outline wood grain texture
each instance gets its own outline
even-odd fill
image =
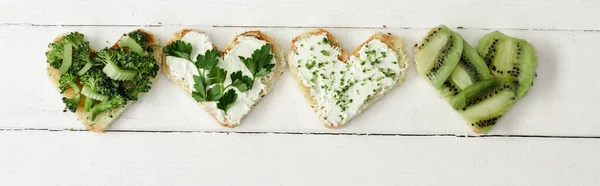
[[[99,134],[84,132],[66,132],[0,132],[0,147],[3,152],[0,161],[0,181],[6,185],[245,185],[299,185],[463,185],[595,185],[600,181],[596,175],[600,168],[594,164],[600,161],[600,157],[592,155],[597,153],[598,140],[569,139],[565,140],[551,139],[494,138],[480,139],[445,137],[393,137],[347,136],[281,135],[262,135],[175,133],[115,133]],[[15,141],[27,141],[27,143],[15,143]]]
[[[454,27],[458,26],[483,28],[541,29],[596,30],[600,29],[600,24],[597,20],[597,11],[600,6],[600,1],[586,0],[485,0],[475,1],[469,0],[447,1],[443,0],[425,1],[397,0],[364,1],[356,0],[351,1],[343,0],[322,1],[318,0],[255,0],[251,1],[225,0],[218,1],[200,0],[161,1],[157,0],[146,1],[124,0],[89,1],[69,0],[62,1],[26,0],[2,0],[0,7],[8,7],[0,13],[0,23],[64,24],[87,25],[150,25],[161,24],[252,26],[313,26],[372,27],[381,27],[385,25],[391,28],[407,27],[412,28],[417,27],[421,28],[432,27],[442,23]]]

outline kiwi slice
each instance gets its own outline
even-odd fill
[[[445,81],[450,77],[459,61],[463,50],[463,41],[460,35],[456,34],[443,25],[431,29],[423,40],[416,44],[414,49],[415,55],[415,60],[417,67],[417,71],[423,76],[428,78],[433,86],[437,89],[443,86]]]
[[[533,79],[535,75],[535,69],[537,65],[537,58],[534,49],[527,41],[520,39],[509,37],[498,31],[496,31],[484,36],[479,42],[477,49],[478,53],[482,56],[489,69],[494,77],[505,78],[515,85],[516,99],[519,99],[526,94],[529,89],[533,84]]]
[[[450,76],[444,83],[440,90],[442,97],[448,98],[457,95],[461,91],[478,81],[490,79],[490,73],[487,66],[483,60],[471,46],[463,40],[463,49],[461,57],[459,62]],[[459,34],[455,34],[459,36]]]
[[[537,64],[537,59],[533,48],[527,41],[510,37],[497,31],[484,36],[475,49],[470,45],[458,34],[441,25],[430,30],[424,39],[415,45],[415,61],[418,73],[429,79],[431,83],[448,102],[467,122],[476,133],[488,133],[491,129],[514,103],[528,91],[532,84],[535,74],[534,70]]]
[[[478,133],[488,133],[489,131],[512,105],[515,101],[515,89],[514,84],[505,81],[499,78],[493,78],[476,82],[462,91],[458,94],[450,99],[449,102],[467,121],[473,130]]]

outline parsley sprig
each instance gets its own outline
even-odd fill
[[[183,58],[191,61],[190,56],[192,49],[192,47],[190,43],[187,43],[181,40],[176,40],[176,41],[164,47],[163,48],[163,52],[168,55],[171,56]]]
[[[191,44],[178,40],[163,48],[163,50],[167,55],[186,59],[193,62],[198,69],[199,75],[193,76],[195,82],[192,96],[197,102],[212,101],[217,101],[217,109],[227,111],[236,100],[238,96],[234,88],[241,92],[245,92],[252,88],[255,79],[269,74],[275,65],[271,63],[273,57],[270,48],[270,44],[263,45],[260,49],[254,51],[250,58],[239,56],[240,59],[252,74],[252,78],[248,76],[243,75],[241,71],[237,71],[230,74],[230,78],[232,83],[226,86],[224,84],[227,75],[227,71],[217,66],[219,61],[220,52],[216,49],[208,50],[203,54],[199,54],[194,62],[190,58],[192,48]]]
[[[235,87],[238,91],[243,92],[247,91],[249,88],[248,84],[250,79],[248,76],[243,76],[241,71],[238,71],[231,73],[230,78],[233,82],[225,87],[224,83],[227,75],[227,71],[217,66],[219,56],[219,52],[216,48],[205,52],[205,55],[200,54],[194,64],[198,67],[199,75],[194,76],[195,86],[194,84],[195,91],[192,92],[192,95],[196,101],[200,102],[205,101],[217,101],[217,108],[218,108],[226,112],[237,99],[237,93],[231,88]]]
[[[275,64],[271,63],[273,56],[271,53],[271,47],[269,43],[264,45],[259,49],[254,51],[250,58],[246,58],[242,56],[239,56],[240,59],[251,73],[253,77],[251,83],[248,87],[252,87],[252,83],[253,83],[255,78],[262,77],[268,75],[272,70]]]

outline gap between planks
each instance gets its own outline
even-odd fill
[[[108,24],[104,25],[98,24],[46,24],[24,23],[0,23],[0,26],[20,26],[43,27],[143,27],[169,27],[173,26],[184,27],[203,27],[226,28],[274,28],[287,29],[310,28],[342,29],[399,29],[403,30],[412,29],[429,29],[429,27],[390,27],[383,25],[380,27],[355,27],[333,26],[279,26],[275,25],[271,26],[267,25],[248,25],[244,26],[226,25],[201,25],[179,24],[116,24],[112,25]],[[458,26],[456,29],[473,30],[508,30],[531,31],[560,31],[583,32],[600,32],[600,29],[550,29],[522,28],[489,28],[467,27]]]
[[[285,131],[278,132],[256,131],[226,131],[192,130],[128,130],[111,129],[104,131],[107,133],[189,133],[212,134],[223,134],[227,135],[231,134],[250,135],[307,135],[330,136],[373,136],[396,137],[448,137],[471,138],[542,138],[565,139],[600,139],[600,136],[582,136],[560,135],[474,135],[462,134],[440,133],[363,133],[341,132],[283,132]],[[33,128],[25,128],[3,129],[0,128],[0,132],[24,132],[35,131],[58,132],[90,132],[83,129],[55,129]]]

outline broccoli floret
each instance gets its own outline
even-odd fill
[[[75,112],[78,107],[78,106],[80,102],[81,96],[80,94],[76,94],[78,95],[72,98],[68,98],[64,97],[62,99],[63,103],[65,103],[66,107],[66,109],[72,112]]]
[[[78,74],[78,73],[85,65],[89,63],[90,63],[91,65],[92,61],[90,57],[90,50],[88,41],[81,44],[75,48],[78,48],[73,52],[72,57],[72,64],[68,71],[68,73],[73,74]]]
[[[65,44],[69,43],[74,47],[76,51],[80,48],[83,48],[82,44],[86,43],[87,44],[84,39],[84,35],[80,33],[76,32],[73,32],[69,34],[64,36],[59,40],[51,43],[49,45],[50,50],[46,52],[47,60],[48,64],[57,70],[60,66],[62,62],[63,54],[63,49]],[[89,45],[86,45],[85,48],[88,48],[88,58],[89,56]]]
[[[76,96],[72,98],[68,98],[64,97],[62,99],[66,106],[66,108],[72,112],[76,112],[75,111],[78,106],[80,99],[80,89],[76,83],[75,80],[76,78],[77,77],[71,74],[62,74],[59,80],[59,87],[62,93],[68,89],[72,89],[75,94],[77,94]]]
[[[126,98],[130,100],[137,100],[140,93],[148,92],[151,87],[152,83],[149,79],[156,77],[158,70],[158,66],[154,58],[149,54],[138,55],[138,54],[132,52],[128,52],[122,56],[122,58],[118,60],[118,64],[124,69],[137,71],[137,77],[132,80],[128,82],[122,82],[121,85],[123,89],[123,93]]]
[[[78,32],[73,32],[69,34],[64,36],[61,40],[61,43],[62,41],[63,45],[69,43],[76,49],[80,49],[77,47],[81,45],[79,44],[85,43],[84,36],[84,35]]]
[[[64,74],[60,76],[59,83],[59,87],[62,93],[68,89],[71,88],[77,95],[80,91],[80,89],[78,86],[75,81],[77,77],[71,74]]]
[[[96,57],[92,60],[96,63],[98,63],[107,64],[109,61],[115,63],[113,62],[117,60],[122,53],[119,49],[107,48],[105,48],[96,53]]]
[[[89,116],[89,120],[91,121],[95,121],[96,116],[101,113],[109,110],[115,108],[119,107],[125,104],[125,99],[120,96],[112,96],[109,100],[103,101],[97,104],[93,107],[90,109]],[[110,118],[113,115],[109,115]]]
[[[116,94],[118,94],[118,90],[119,82],[111,79],[102,72],[101,67],[93,67],[86,73],[80,77],[80,82],[83,86],[87,86],[91,88],[94,92],[104,95],[110,96]]]
[[[143,48],[145,48],[148,38],[146,34],[140,31],[133,31],[129,33],[126,35],[133,39]]]
[[[46,52],[47,59],[47,63],[52,67],[55,69],[61,68],[60,67],[62,62],[63,54],[63,47],[62,43],[56,42],[49,44],[50,50]],[[57,46],[60,45],[60,47]]]
[[[119,85],[119,94],[123,96],[127,100],[137,100],[140,93],[148,92],[151,87],[152,83],[149,79],[156,77],[159,68],[156,61],[153,57],[151,53],[139,54],[132,51],[128,51],[120,49],[105,48],[97,53],[96,59],[94,58],[95,62],[109,65],[110,64],[119,68],[103,69],[103,72],[111,79],[120,81],[116,81]],[[108,94],[100,93],[106,95]]]
[[[128,52],[123,55],[117,62],[118,66],[122,67],[124,69],[130,70],[134,70],[138,71],[139,76],[152,76],[152,77],[156,76],[158,70],[158,66],[155,60],[151,55],[152,54],[144,54],[140,55],[132,52]]]
[[[132,80],[136,77],[138,72],[134,70],[129,70],[121,68],[119,63],[125,54],[130,53],[122,49],[105,48],[99,52],[94,61],[105,64],[102,70],[107,76],[114,80],[124,81],[128,80]]]

